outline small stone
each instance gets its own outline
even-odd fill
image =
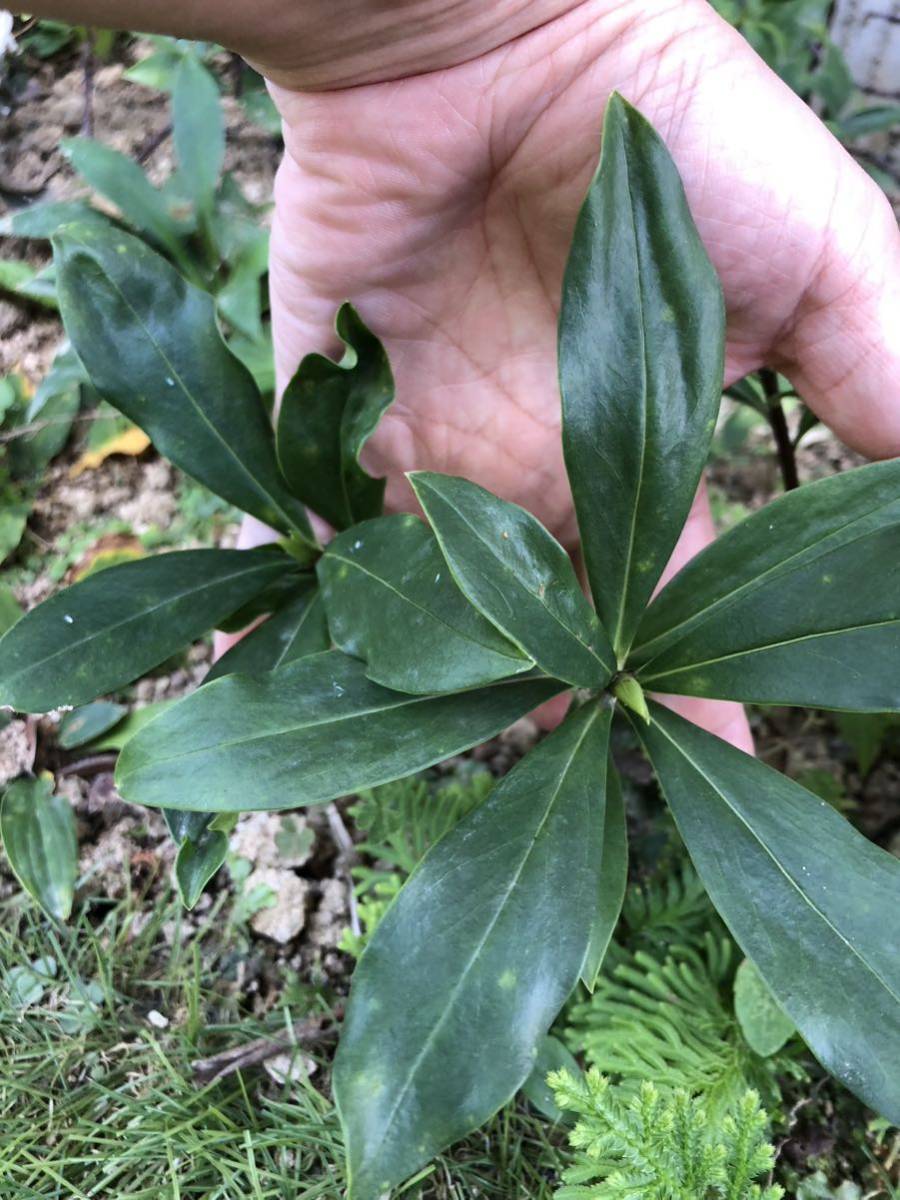
[[[280,1084],[303,1081],[313,1075],[318,1070],[318,1065],[312,1057],[296,1052],[278,1054],[264,1061],[264,1068],[267,1074],[276,1082]]]
[[[260,812],[247,814],[241,817],[231,837],[230,846],[232,853],[260,867],[296,868],[304,865],[311,858],[314,836],[304,816],[293,814],[280,814]]]
[[[274,895],[274,904],[255,913],[250,923],[254,931],[283,945],[293,939],[304,927],[306,901],[310,885],[291,871],[269,867],[255,870],[244,883],[245,892],[249,893],[260,887],[269,888]]]
[[[31,733],[27,722],[23,720],[11,720],[0,732],[0,788],[20,775],[31,770],[35,755],[35,739]]]
[[[158,1029],[166,1029],[169,1025],[169,1019],[155,1009],[147,1012],[147,1020],[149,1024]]]

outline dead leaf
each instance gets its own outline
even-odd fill
[[[150,439],[144,431],[134,426],[115,436],[97,448],[85,452],[69,470],[69,479],[75,479],[86,471],[97,469],[108,457],[116,454],[137,457],[146,451],[150,445]]]

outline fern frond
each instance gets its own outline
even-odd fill
[[[663,1091],[646,1081],[630,1096],[615,1086],[594,1068],[579,1080],[563,1070],[548,1077],[559,1107],[577,1114],[578,1120],[568,1139],[576,1155],[573,1163],[563,1174],[563,1186],[556,1192],[555,1200],[781,1200],[781,1188],[763,1187],[754,1181],[769,1170],[775,1153],[766,1140],[768,1119],[755,1092],[747,1091],[738,1098],[731,1115],[718,1122],[703,1101],[684,1090]]]

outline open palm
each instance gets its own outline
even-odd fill
[[[367,449],[367,468],[388,477],[389,509],[413,507],[404,471],[425,468],[463,475],[530,509],[577,555],[577,529],[561,454],[556,373],[556,325],[563,268],[579,205],[597,160],[603,103],[617,88],[656,125],[679,165],[702,237],[723,281],[729,317],[726,373],[732,380],[765,363],[788,373],[820,416],[847,442],[873,457],[900,454],[900,236],[883,195],[809,111],[702,0],[640,6],[587,1],[523,35],[455,66],[378,83],[313,93],[274,89],[285,123],[287,153],[278,180],[271,277],[278,371],[283,384],[306,351],[334,349],[331,325],[337,304],[349,297],[386,344],[396,373],[397,401]],[[690,702],[689,716],[746,745],[746,725],[734,708]],[[699,500],[672,563],[676,567],[712,537],[708,509]]]

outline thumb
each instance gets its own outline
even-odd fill
[[[855,164],[848,160],[844,179],[836,192],[819,266],[803,296],[790,327],[775,348],[775,366],[790,379],[808,405],[845,444],[872,459],[900,456],[900,233],[893,212],[880,188]]]

